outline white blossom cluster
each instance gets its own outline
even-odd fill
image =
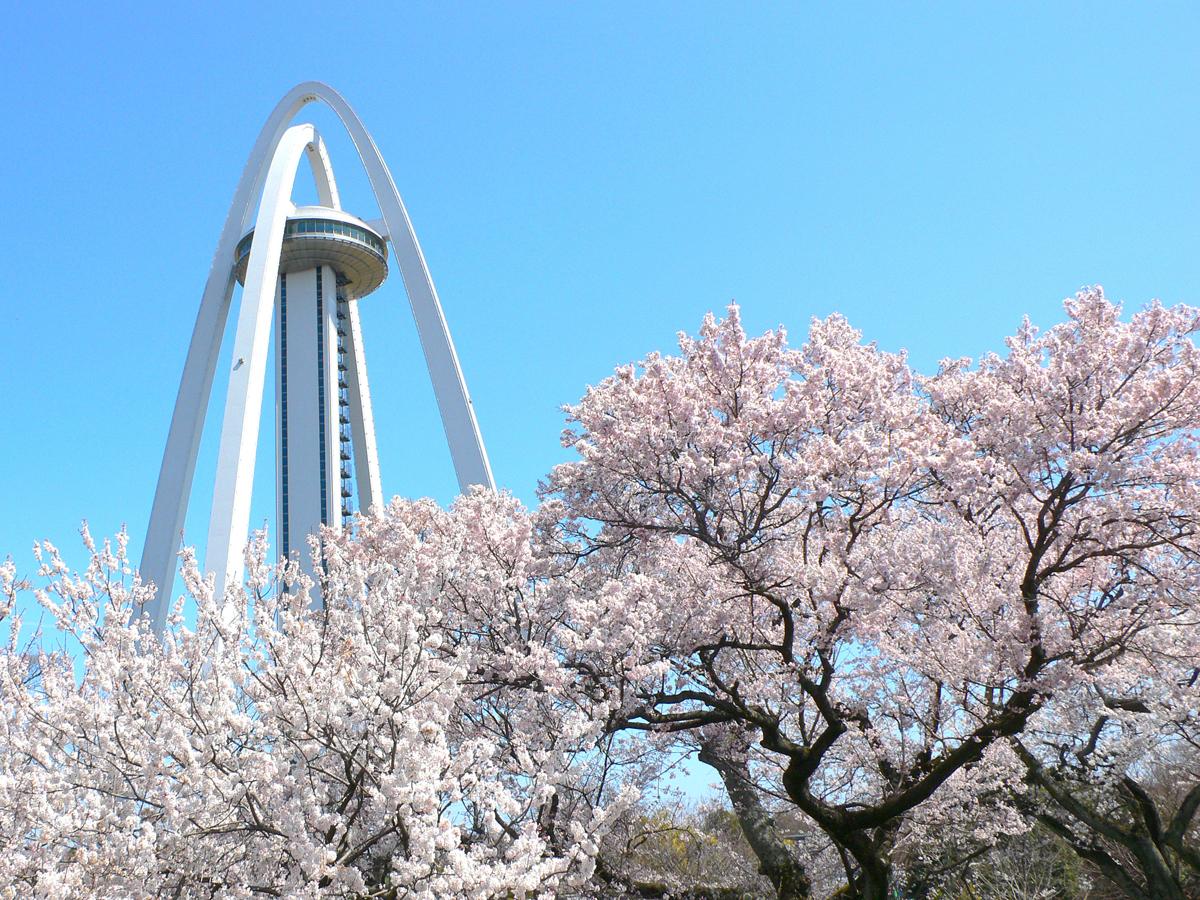
[[[1200,390],[1199,311],[1155,304],[1129,317],[1094,289],[1066,302],[1066,321],[1041,335],[1026,322],[1001,356],[946,361],[933,377],[915,374],[902,354],[884,353],[837,316],[813,323],[806,344],[791,349],[783,329],[747,338],[736,307],[680,342],[680,353],[620,368],[571,408],[563,442],[578,455],[552,472],[532,513],[507,495],[475,490],[444,510],[429,501],[400,501],[314,543],[319,585],[268,561],[265,537],[250,544],[246,584],[218,599],[185,553],[186,593],[161,642],[138,619],[149,593],[127,566],[123,541],[92,549],[91,567],[77,576],[44,544],[36,596],[52,622],[34,641],[15,613],[23,585],[12,563],[0,567],[9,635],[0,663],[0,889],[15,897],[551,897],[631,886],[604,858],[605,833],[644,834],[629,804],[686,753],[717,772],[747,845],[779,897],[804,897],[814,884],[780,822],[798,823],[835,849],[853,893],[874,900],[894,895],[897,860],[924,863],[1042,824],[1110,877],[1159,897],[1184,897],[1184,869],[1200,870],[1194,836],[1200,801]],[[1181,782],[1175,796],[1151,783],[1151,770]]]
[[[136,617],[148,593],[129,569],[124,544],[94,548],[90,568],[74,576],[51,545],[39,547],[44,587],[35,593],[55,627],[29,649],[20,620],[10,622],[7,648],[0,658],[0,896],[81,898],[172,897],[539,897],[587,879],[607,811],[594,808],[583,821],[565,822],[553,847],[537,820],[575,770],[551,749],[466,727],[481,710],[468,688],[476,651],[464,643],[447,652],[437,593],[457,574],[441,569],[436,540],[424,543],[415,538],[407,556],[395,544],[386,560],[330,538],[322,584],[323,608],[310,609],[310,584],[293,569],[267,564],[262,536],[249,548],[247,592],[233,591],[218,604],[190,557],[183,566],[196,625],[184,626],[182,601],[162,642]],[[10,615],[22,586],[10,563],[0,573]],[[485,578],[490,561],[479,559],[468,579]],[[471,549],[459,546],[455,564],[465,565]]]

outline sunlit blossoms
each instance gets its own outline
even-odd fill
[[[71,576],[52,547],[43,548],[42,574],[50,583],[38,596],[65,641],[57,653],[48,639],[33,653],[22,651],[20,623],[14,624],[0,673],[4,710],[0,754],[0,883],[7,896],[86,897],[192,896],[517,897],[584,878],[592,871],[586,831],[603,830],[602,810],[550,847],[535,820],[563,776],[557,760],[504,748],[486,732],[464,733],[460,719],[471,652],[443,653],[435,602],[442,560],[418,546],[369,559],[342,553],[331,543],[322,610],[311,612],[307,583],[284,583],[282,571],[263,562],[261,541],[251,547],[247,595],[231,594],[220,609],[190,559],[183,566],[197,621],[188,629],[177,616],[161,644],[131,619],[146,593],[129,572],[122,548],[100,547],[86,573]],[[17,586],[10,567],[4,575],[10,611]]]
[[[447,508],[400,499],[318,544],[318,585],[268,561],[265,537],[251,543],[245,587],[216,599],[190,556],[183,560],[187,594],[161,641],[137,619],[148,594],[127,565],[123,544],[93,548],[91,567],[77,576],[44,544],[36,596],[45,619],[36,635],[16,565],[0,566],[10,637],[0,661],[0,895],[70,897],[467,897],[676,895],[729,873],[779,898],[929,896],[955,871],[965,879],[997,840],[1069,855],[1128,898],[1182,900],[1200,889],[1200,362],[1197,309],[1154,305],[1128,316],[1094,289],[1067,300],[1065,321],[1041,333],[1024,323],[999,355],[948,361],[928,377],[868,342],[840,316],[813,323],[806,341],[793,348],[782,330],[748,337],[735,306],[669,354],[620,368],[569,409],[564,441],[573,458],[551,472],[532,511],[507,495],[475,490]],[[675,819],[650,799],[682,757],[714,776],[723,804]],[[997,862],[972,884],[998,884],[1016,876]],[[678,858],[701,882],[656,870]],[[725,834],[720,854],[695,855]]]
[[[1163,692],[1156,660],[1163,652],[1194,661],[1200,657],[1197,599],[1200,586],[1200,357],[1191,338],[1200,323],[1196,309],[1153,306],[1122,322],[1119,309],[1094,290],[1066,302],[1067,321],[1041,335],[1026,323],[1001,357],[946,362],[933,378],[913,374],[903,356],[882,352],[837,316],[813,324],[807,344],[791,349],[782,330],[748,339],[733,307],[725,320],[707,319],[698,339],[680,338],[680,353],[620,369],[572,408],[564,442],[580,459],[557,467],[548,482],[545,527],[559,537],[558,553],[590,581],[574,616],[589,625],[575,647],[600,682],[619,690],[618,727],[679,735],[704,749],[712,729],[735,724],[756,738],[739,779],[757,784],[761,798],[784,796],[843,848],[852,891],[878,899],[892,891],[894,859],[908,840],[952,810],[991,809],[1009,823],[1026,774],[1002,742],[1018,734],[1056,697],[1085,689],[1118,699],[1145,679]],[[802,866],[779,856],[773,878],[781,897],[806,895]]]

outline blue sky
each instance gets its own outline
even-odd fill
[[[1060,299],[1093,282],[1135,307],[1149,298],[1200,303],[1200,16],[1195,5],[979,4],[817,6],[750,4],[338,4],[10,4],[0,42],[8,156],[0,182],[7,225],[0,299],[7,327],[0,383],[6,425],[0,447],[0,550],[31,570],[31,541],[46,536],[78,554],[74,531],[84,517],[100,535],[126,524],[139,553],[172,407],[201,290],[233,190],[259,127],[279,97],[297,81],[323,79],[342,91],[375,135],[406,201],[443,302],[499,482],[531,501],[538,478],[563,456],[560,409],[619,364],[674,345],[674,335],[736,298],[755,332],[783,322],[800,341],[810,318],[839,311],[887,349],[908,348],[917,367],[931,371],[939,358],[997,350],[1025,312],[1044,325],[1060,318]],[[386,493],[452,498],[455,482],[401,283],[396,276],[362,305]],[[328,137],[347,208],[369,219],[377,214],[350,148],[329,114],[306,114]],[[188,525],[188,540],[203,541],[220,412],[210,414]],[[260,460],[254,523],[273,516],[269,439]]]

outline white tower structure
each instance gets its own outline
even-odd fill
[[[192,336],[164,454],[141,563],[141,576],[159,587],[150,615],[157,631],[165,624],[199,445],[235,281],[243,283],[221,432],[205,562],[219,592],[241,579],[271,333],[275,335],[277,542],[282,552],[309,566],[307,537],[323,525],[338,529],[350,513],[353,494],[365,511],[383,503],[369,389],[357,301],[378,287],[388,274],[388,243],[408,295],[460,487],[495,486],[480,432],[434,285],[399,193],[373,139],[340,94],[324,84],[309,81],[294,88],[278,104],[261,131],[240,180],[212,264]],[[289,125],[299,110],[315,100],[325,102],[344,124],[364,167],[383,217],[370,223],[343,211],[325,145],[312,124]],[[297,208],[290,198],[301,157],[307,158],[317,187],[318,205]]]

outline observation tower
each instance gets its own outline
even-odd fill
[[[305,568],[311,563],[306,538],[326,525],[337,530],[353,516],[353,447],[363,448],[368,441],[358,404],[350,405],[351,392],[362,394],[365,365],[350,357],[362,342],[351,340],[349,303],[375,291],[387,277],[386,240],[363,221],[343,211],[325,207],[299,207],[287,218],[281,247],[274,320],[276,407],[276,449],[277,547],[283,556],[298,560]],[[254,234],[253,230],[240,240],[235,253],[235,278],[244,285]],[[369,482],[358,490],[359,498],[373,496]]]
[[[275,350],[277,523],[272,546],[312,573],[308,538],[323,526],[341,530],[355,511],[379,510],[383,501],[358,301],[384,284],[391,263],[398,269],[413,314],[460,488],[495,485],[464,379],[434,285],[400,195],[373,139],[340,94],[324,84],[309,82],[297,86],[280,101],[262,129],[242,175],[213,260],[188,351],[154,499],[140,571],[159,588],[149,611],[155,629],[161,632],[167,615],[200,441],[235,285],[242,285],[223,416],[204,567],[214,576],[217,595],[241,580],[267,365],[273,337]],[[300,109],[313,102],[324,102],[344,124],[365,169],[382,216],[369,222],[343,210],[326,147],[313,124],[289,125]],[[290,199],[301,158],[307,159],[317,187],[317,205],[297,207]]]

